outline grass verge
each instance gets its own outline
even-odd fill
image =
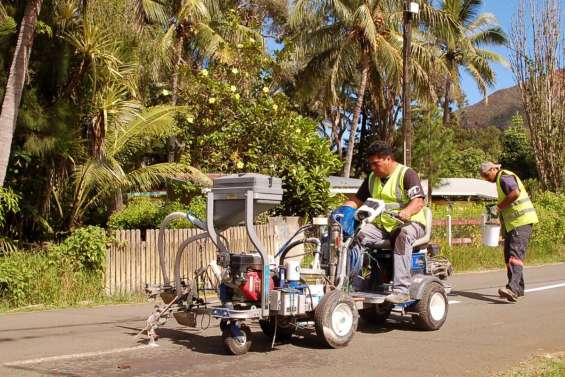
[[[565,352],[559,352],[561,353],[550,354],[535,357],[527,361],[523,362],[518,366],[509,371],[502,372],[495,375],[497,377],[560,377],[565,376]]]

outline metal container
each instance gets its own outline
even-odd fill
[[[280,204],[283,195],[282,182],[280,178],[253,173],[245,173],[243,174],[234,174],[218,178],[213,181],[212,191],[214,199],[214,226],[219,229],[223,229],[240,224],[245,220],[245,205],[248,192],[253,196],[253,220],[255,220],[257,215],[273,208]]]

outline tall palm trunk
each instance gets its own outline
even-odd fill
[[[181,32],[179,36],[175,46],[175,60],[173,65],[173,69],[171,83],[172,92],[171,99],[171,105],[176,106],[178,99],[178,84],[179,72],[182,61],[182,55],[183,49],[184,37]],[[175,151],[177,142],[177,138],[174,136],[170,136],[168,139],[169,149],[168,158],[168,162],[175,162],[176,158],[176,154]]]
[[[362,64],[361,79],[358,91],[357,92],[357,99],[354,111],[354,113],[348,144],[348,148],[344,167],[342,177],[349,177],[351,169],[353,155],[355,142],[355,137],[358,125],[360,115],[363,105],[364,95],[366,90],[369,67],[369,60],[367,54],[364,54],[361,64]]]
[[[13,59],[10,69],[1,111],[0,116],[0,158],[0,186],[3,186],[7,170],[10,155],[12,139],[16,124],[20,104],[28,68],[29,60],[32,48],[35,28],[43,0],[29,0],[24,11]]]
[[[451,82],[451,78],[448,76],[447,78],[446,76],[445,87],[443,115],[443,125],[447,125],[450,119],[450,102],[451,102],[450,98]]]

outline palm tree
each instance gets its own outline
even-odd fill
[[[15,51],[10,69],[0,115],[0,145],[3,145],[0,149],[0,187],[3,186],[9,161],[13,134],[15,129],[23,90],[28,69],[29,59],[31,52],[33,43],[35,28],[42,4],[43,0],[29,0],[25,8],[19,32]]]
[[[347,151],[343,172],[343,176],[348,177],[350,173],[357,129],[366,92],[371,76],[386,77],[400,82],[402,38],[400,28],[403,11],[402,2],[391,0],[354,0],[350,1],[328,0],[297,0],[290,24],[297,32],[298,53],[303,55],[306,62],[304,71],[312,74],[317,71],[328,69],[331,73],[329,79],[334,96],[340,83],[344,82],[353,82],[356,88],[355,101]],[[442,12],[436,10],[425,2],[421,1],[421,20],[429,26],[440,30],[439,34],[446,35],[448,30],[454,28],[454,22]],[[430,88],[426,72],[421,66],[415,64],[412,68],[415,86]],[[427,51],[419,49],[419,56],[424,57]],[[428,54],[427,58],[432,59],[433,55]]]
[[[165,138],[173,134],[174,114],[182,109],[171,106],[158,106],[146,109],[142,111],[130,102],[123,102],[119,109],[107,115],[107,120],[112,124],[107,129],[98,154],[89,158],[74,169],[74,193],[67,224],[69,228],[79,225],[86,210],[102,200],[110,200],[115,199],[115,194],[130,190],[148,190],[181,173],[188,173],[196,181],[204,185],[210,185],[209,179],[197,169],[182,164],[170,163],[159,163],[146,166],[130,166],[128,157],[147,148],[153,140]]]
[[[460,93],[460,68],[471,75],[479,89],[486,98],[488,88],[495,83],[495,73],[491,64],[497,62],[508,66],[506,59],[499,55],[483,47],[489,46],[504,45],[507,41],[506,35],[498,24],[495,15],[488,13],[478,14],[484,0],[444,0],[440,8],[456,19],[460,25],[460,30],[454,38],[445,39],[440,37],[438,43],[443,51],[443,58],[449,70],[449,74],[445,76],[443,120],[444,125],[449,122],[450,114],[450,104],[454,93]]]

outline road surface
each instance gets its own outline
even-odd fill
[[[357,333],[349,347],[336,350],[322,348],[313,334],[302,333],[289,343],[277,344],[271,349],[269,340],[254,326],[253,348],[248,354],[238,357],[224,355],[219,328],[214,326],[204,331],[186,330],[171,319],[164,328],[158,330],[161,337],[158,347],[147,347],[145,340],[134,338],[152,308],[152,304],[106,306],[102,307],[0,315],[0,376],[223,376],[430,376],[487,376],[512,367],[533,355],[565,351],[565,264],[526,268],[527,294],[518,303],[512,304],[498,298],[496,292],[505,279],[505,271],[462,274],[450,278],[453,285],[447,322],[440,331],[432,332],[416,331],[409,321],[394,316],[380,328],[361,323]]]

